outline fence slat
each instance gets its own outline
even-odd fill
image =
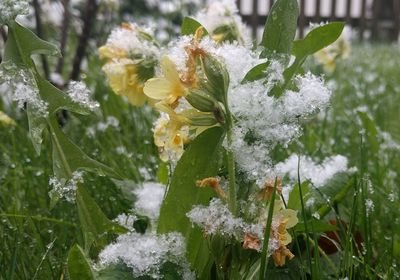
[[[318,23],[321,21],[321,0],[316,0],[315,11],[315,18],[314,20],[317,24]]]
[[[300,15],[298,21],[298,37],[303,38],[308,24],[313,21],[317,22],[322,21],[344,21],[353,27],[358,28],[360,40],[365,40],[365,35],[367,30],[371,32],[371,40],[384,39],[396,40],[400,34],[400,0],[330,0],[330,5],[328,0],[298,0],[300,8]],[[252,35],[256,38],[259,27],[263,26],[268,15],[258,13],[259,0],[246,1],[236,0],[237,4],[248,4],[239,8],[242,13],[243,20],[251,26],[252,30]],[[266,7],[269,11],[276,0],[261,0],[264,8]],[[342,8],[340,14],[338,8]]]
[[[253,0],[252,15],[251,20],[252,30],[252,34],[253,38],[257,38],[258,20],[258,0]]]
[[[352,0],[347,0],[346,7],[346,23],[349,23],[351,19],[351,14]]]
[[[331,5],[331,11],[330,20],[333,21],[336,19],[336,12],[337,0],[332,0]]]
[[[400,1],[398,0],[393,0],[393,4],[394,22],[394,32],[393,39],[396,40],[399,38],[400,26]]]
[[[271,9],[274,3],[274,0],[269,0],[269,8]]]
[[[302,38],[304,37],[304,32],[305,24],[305,0],[300,0],[300,8],[299,25],[299,37]]]

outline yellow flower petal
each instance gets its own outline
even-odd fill
[[[171,92],[172,85],[170,81],[168,79],[164,78],[150,78],[145,84],[144,89],[144,93],[149,97],[155,99],[161,100],[169,97],[169,96]]]
[[[180,79],[179,74],[176,68],[176,65],[167,57],[169,56],[164,56],[161,61],[161,68],[166,79],[170,81],[172,83],[179,83],[180,85]]]

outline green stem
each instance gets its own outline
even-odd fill
[[[301,186],[300,173],[300,157],[299,155],[298,162],[298,168],[297,172],[298,178],[298,185],[300,198],[302,214],[304,222],[305,232],[306,236],[306,240],[305,245],[306,243],[306,249],[308,257],[309,267],[310,267],[311,279],[313,279],[312,266],[311,256],[309,243],[308,236],[308,228],[306,214],[303,198],[302,190]]]
[[[236,192],[236,188],[235,159],[234,154],[232,150],[233,137],[233,133],[232,129],[233,127],[233,123],[232,116],[228,109],[227,108],[226,117],[227,142],[228,145],[227,150],[227,163],[228,167],[229,185],[229,198],[228,205],[231,212],[235,215],[237,210],[236,199],[237,201]]]

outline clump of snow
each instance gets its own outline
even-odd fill
[[[159,50],[156,46],[152,41],[148,40],[145,34],[148,34],[148,36],[152,36],[151,30],[147,29],[140,28],[136,25],[133,22],[122,27],[115,28],[111,33],[107,40],[106,45],[108,47],[119,49],[124,51],[128,54],[133,56],[137,55],[153,57],[158,56]]]
[[[347,158],[341,155],[337,155],[325,159],[322,163],[319,164],[313,161],[311,158],[302,156],[300,159],[300,178],[303,180],[310,180],[313,184],[317,188],[322,186],[337,173],[342,172],[349,171],[348,166],[348,162]],[[286,161],[279,163],[275,166],[277,173],[283,175],[287,174],[292,180],[297,180],[298,172],[298,155],[291,155]]]
[[[281,76],[282,66],[278,62],[271,61],[268,71],[270,73],[276,73],[276,75],[268,75],[266,81],[260,80],[243,84],[238,84],[229,88],[229,105],[233,114],[237,119],[236,126],[234,130],[234,140],[231,148],[235,153],[239,168],[248,173],[251,179],[256,179],[259,185],[265,181],[272,169],[269,153],[277,144],[285,146],[291,141],[301,135],[301,127],[298,121],[299,118],[304,117],[324,109],[328,106],[331,92],[324,84],[322,79],[309,73],[295,78],[296,91],[292,90],[286,90],[280,98],[272,97],[268,95],[269,91],[277,84],[282,83]]]
[[[135,203],[135,208],[138,213],[145,215],[153,219],[158,219],[162,202],[166,189],[164,185],[154,182],[145,182],[141,187],[137,188],[133,191],[137,199]]]
[[[192,223],[199,225],[203,229],[206,234],[210,235],[218,233],[224,235],[240,238],[243,234],[245,226],[243,219],[234,217],[224,203],[219,199],[214,198],[210,202],[209,206],[205,206],[201,205],[194,207],[191,211],[186,214]]]
[[[160,235],[152,234],[144,234],[130,233],[119,236],[116,242],[107,246],[99,255],[99,264],[101,268],[111,264],[123,263],[132,269],[132,273],[134,277],[138,277],[148,275],[156,279],[161,279],[160,269],[164,263],[169,262],[177,265],[181,268],[179,272],[184,279],[195,279],[194,273],[190,272],[189,265],[186,260],[185,255],[186,248],[185,241],[182,235],[175,232]]]
[[[137,220],[137,215],[127,214],[124,213],[119,215],[114,219],[115,222],[124,227],[130,230],[130,231],[134,231],[133,225],[136,220]]]
[[[17,102],[17,106],[21,109],[24,109],[26,103],[32,109],[31,112],[37,116],[44,117],[48,116],[48,104],[40,98],[39,91],[32,75],[28,69],[21,68],[14,64],[10,63],[3,63],[0,68],[0,84],[6,83],[10,90],[11,94],[11,99],[15,102]]]
[[[365,200],[366,214],[368,215],[373,211],[375,206],[373,201],[371,199],[367,199]]]
[[[261,219],[256,223],[250,223],[246,222],[241,218],[236,217],[232,214],[224,203],[219,199],[213,198],[208,206],[200,205],[194,206],[186,215],[192,223],[197,225],[202,228],[205,234],[210,235],[218,234],[223,236],[232,237],[241,242],[243,241],[246,234],[251,234],[260,240],[260,245],[259,250],[262,250],[262,242],[264,238],[264,234],[266,219]],[[279,241],[271,235],[269,242],[268,251],[268,256],[279,247]],[[271,230],[276,232],[280,224],[281,220],[279,213],[275,215],[275,212],[274,215],[271,226]]]
[[[74,171],[72,175],[72,178],[66,182],[63,182],[59,180],[59,179],[55,177],[51,177],[49,180],[49,185],[53,188],[49,191],[50,196],[56,196],[62,198],[66,198],[64,199],[72,204],[75,200],[77,187],[78,183],[83,183],[83,172],[81,171]]]
[[[99,103],[90,99],[91,92],[83,82],[71,81],[68,86],[67,93],[71,98],[73,101],[81,105],[82,106],[91,110],[94,110],[100,106]]]
[[[28,14],[29,10],[29,2],[31,1],[25,0],[4,0],[0,1],[0,24],[5,24],[14,19],[18,15],[23,15]]]
[[[294,91],[288,91],[284,94],[283,99],[283,105],[286,112],[287,117],[292,118],[294,117],[307,115],[327,107],[331,96],[331,92],[324,84],[323,79],[314,75],[309,72],[303,76],[298,76],[296,79],[296,83],[299,90],[298,92]]]
[[[243,23],[238,13],[238,9],[234,0],[208,0],[205,8],[195,15],[194,18],[199,22],[211,33],[219,27],[226,25],[234,25],[237,29],[240,36],[244,40],[246,44],[251,41],[249,33],[246,27]]]

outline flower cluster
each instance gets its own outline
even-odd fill
[[[144,30],[133,24],[126,23],[113,30],[107,41],[107,43],[99,49],[100,58],[105,59],[107,63],[102,67],[107,76],[111,87],[117,95],[126,96],[131,104],[138,106],[143,105],[148,99],[143,93],[144,82],[148,79],[154,76],[155,66],[158,60],[159,53],[159,49],[157,44],[148,30]]]

